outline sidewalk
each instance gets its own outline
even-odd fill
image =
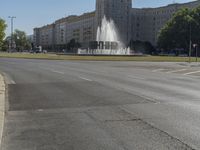
[[[0,146],[1,144],[3,132],[4,119],[5,111],[5,85],[3,76],[0,74]]]

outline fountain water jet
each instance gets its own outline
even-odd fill
[[[119,37],[119,33],[117,29],[113,20],[112,19],[108,20],[106,20],[108,19],[104,16],[101,23],[101,26],[98,27],[97,32],[96,40],[99,41],[106,41],[117,42],[119,44],[119,48],[123,48],[124,44],[121,41]]]
[[[97,30],[96,41],[94,41],[90,42],[90,48],[86,50],[80,50],[80,48],[78,52],[79,54],[96,55],[130,55],[130,49],[125,47],[119,36],[119,33],[117,28],[115,25],[114,21],[111,19],[109,20],[104,16],[100,25]]]

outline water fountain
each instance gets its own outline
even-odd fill
[[[78,54],[97,55],[130,55],[130,49],[125,47],[123,43],[120,38],[119,33],[116,26],[115,25],[114,21],[111,19],[109,20],[104,16],[102,20],[101,26],[99,26],[97,30],[96,41],[91,41],[89,44],[89,49],[84,50],[80,49],[78,50]]]
[[[124,46],[119,37],[119,33],[115,25],[113,20],[112,19],[108,20],[107,20],[105,16],[104,16],[102,20],[101,26],[98,27],[97,32],[96,40],[99,41],[108,41],[117,42],[119,44],[119,48],[122,48]]]

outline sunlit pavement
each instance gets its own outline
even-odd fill
[[[139,62],[103,62],[81,61],[61,61],[39,60],[13,59],[6,59],[0,58],[0,70],[6,77],[6,81],[8,85],[8,100],[2,145],[2,150],[68,150],[143,150],[156,149],[160,150],[189,149],[200,149],[200,93],[200,69],[199,65],[188,65],[184,63],[161,63]]]

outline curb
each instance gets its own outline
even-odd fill
[[[5,88],[6,90],[4,79],[2,75],[0,73],[0,146],[1,148],[3,133],[4,122],[5,112]]]

